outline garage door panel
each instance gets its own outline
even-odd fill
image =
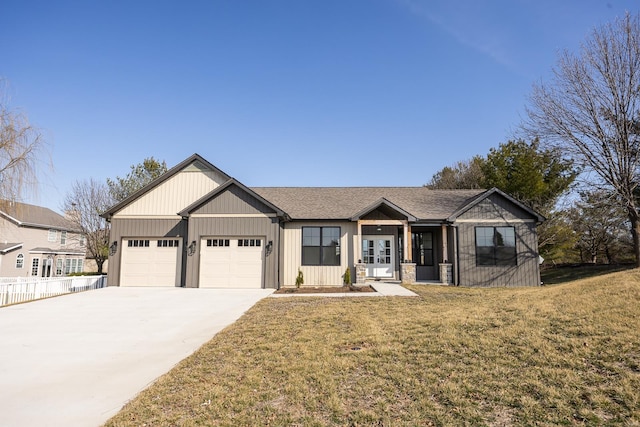
[[[236,288],[262,288],[263,276],[263,254],[264,240],[260,238],[247,238],[210,238],[201,240],[200,274],[199,287]]]
[[[180,239],[136,239],[123,239],[123,245],[122,264],[120,286],[178,286],[180,270]]]

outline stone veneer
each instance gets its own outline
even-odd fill
[[[448,263],[441,263],[439,264],[440,270],[440,274],[441,282],[447,284],[453,284],[453,273],[452,264]]]
[[[411,284],[416,282],[416,263],[401,263],[401,284]]]
[[[358,285],[364,285],[366,282],[366,264],[362,263],[356,263],[355,266],[356,273],[356,277],[355,284]]]

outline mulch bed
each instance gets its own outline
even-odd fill
[[[363,286],[359,287],[355,286],[328,286],[320,287],[305,286],[298,288],[281,288],[274,293],[279,294],[300,294],[323,293],[353,293],[372,292],[376,292],[373,288],[369,286]]]

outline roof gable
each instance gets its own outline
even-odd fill
[[[464,217],[469,217],[475,219],[504,219],[508,220],[517,219],[522,219],[528,217],[542,223],[546,219],[531,208],[522,203],[495,187],[487,191],[470,200],[453,213],[447,220],[453,222]]]
[[[278,216],[283,217],[287,216],[282,210],[249,188],[232,178],[178,213],[181,217],[186,217],[192,214],[197,213],[211,214],[216,213],[232,214],[267,213],[274,213]],[[213,202],[215,201],[221,201],[216,206]]]
[[[396,219],[402,218],[411,221],[416,221],[416,217],[407,212],[384,198],[381,198],[352,217],[350,221],[355,221],[361,219]],[[377,217],[376,218],[372,218],[372,215]]]
[[[197,154],[194,154],[122,201],[113,206],[101,215],[107,219],[116,214],[137,215],[145,215],[162,214],[175,215],[176,211],[182,209],[196,198],[198,198],[230,179],[228,175]],[[161,194],[164,190],[175,193],[171,195]]]

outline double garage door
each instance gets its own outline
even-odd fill
[[[213,237],[202,239],[200,244],[199,288],[263,288],[263,281],[264,240],[257,237],[238,237],[234,238],[226,237]]]
[[[202,288],[263,288],[264,240],[258,237],[212,237],[202,239],[200,243],[199,278],[198,285]],[[181,239],[157,239],[138,238],[134,239],[123,239],[122,264],[120,286],[165,286],[169,287],[180,286],[181,270]]]

